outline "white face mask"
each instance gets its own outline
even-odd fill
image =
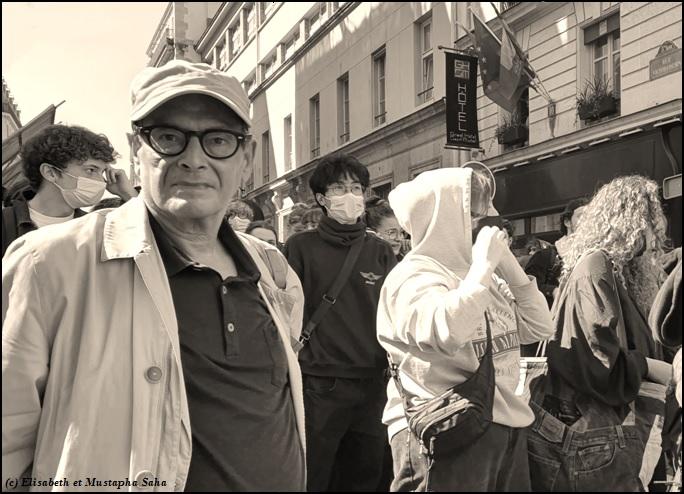
[[[238,231],[244,233],[251,221],[248,219],[239,218],[238,216],[229,219],[229,223],[233,229],[233,230]]]
[[[63,170],[58,170],[62,173],[76,179],[77,183],[75,189],[65,189],[55,182],[53,182],[60,190],[65,201],[71,208],[76,209],[82,207],[87,207],[95,205],[103,197],[107,184],[103,181],[91,179],[85,177],[75,176],[68,173]]]
[[[326,197],[330,204],[325,206],[329,216],[340,223],[345,224],[355,223],[363,213],[365,209],[363,196],[358,196],[350,192],[340,196],[336,196]]]

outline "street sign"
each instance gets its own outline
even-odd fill
[[[682,173],[677,175],[671,176],[664,179],[663,184],[663,196],[665,200],[676,198],[682,196]]]
[[[660,47],[656,56],[649,64],[650,81],[682,70],[682,49],[677,47],[673,42],[667,41]]]

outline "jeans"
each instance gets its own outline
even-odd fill
[[[529,461],[532,489],[536,492],[568,491],[575,492],[599,492],[603,491],[640,492],[645,490],[638,476],[641,462],[639,457],[644,448],[636,427],[617,425],[577,432],[534,403],[530,403],[536,417],[528,432],[528,445]]]
[[[513,428],[493,423],[475,443],[463,450],[440,457],[436,457],[430,467],[427,458],[422,452],[416,436],[405,429],[396,434],[391,441],[395,477],[390,490],[394,492],[419,491],[486,492],[530,492],[530,479],[527,454],[526,430]]]
[[[387,399],[385,382],[381,376],[377,378],[357,379],[303,375],[306,421],[307,451],[307,490],[311,492],[334,491],[375,491],[381,479],[385,446],[387,442],[387,430],[380,420]]]

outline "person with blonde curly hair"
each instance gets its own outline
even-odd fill
[[[555,334],[548,346],[548,374],[542,393],[533,395],[533,407],[536,418],[529,432],[528,441],[533,490],[556,491],[608,490],[617,491],[639,491],[648,485],[655,465],[644,465],[644,443],[636,426],[626,419],[644,381],[667,384],[672,374],[671,366],[662,361],[662,349],[654,341],[646,319],[658,288],[662,270],[657,261],[667,243],[666,222],[655,181],[639,176],[618,177],[601,188],[584,209],[582,219],[577,228],[568,238],[559,293],[552,310]]]

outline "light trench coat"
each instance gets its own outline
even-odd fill
[[[21,237],[11,245],[3,259],[2,278],[2,456],[3,491],[19,482],[19,490],[117,490],[116,481],[123,491],[183,491],[191,458],[192,435],[180,353],[177,321],[168,279],[149,223],[148,212],[141,198],[135,198],[116,210],[102,211],[59,225],[45,227]],[[238,235],[262,273],[258,288],[279,331],[287,357],[290,387],[302,451],[305,446],[302,380],[297,358],[289,342],[301,332],[303,295],[299,279],[285,262],[286,286],[279,290],[270,274],[272,261],[285,261],[273,247],[245,234]],[[230,416],[216,416],[215,421],[232,420]],[[49,479],[69,484],[51,486]],[[21,476],[29,477],[22,488]]]

